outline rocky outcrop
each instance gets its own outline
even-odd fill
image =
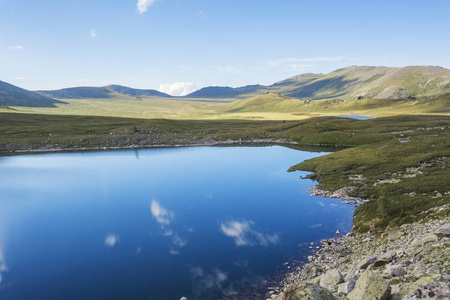
[[[308,258],[308,262],[291,273],[272,290],[280,292],[269,295],[272,299],[282,300],[311,299],[348,299],[352,300],[373,299],[411,300],[416,299],[450,299],[450,237],[445,234],[450,226],[450,216],[440,214],[440,219],[434,219],[434,212],[440,212],[450,208],[450,204],[431,209],[429,217],[421,222],[405,224],[394,230],[388,230],[376,236],[354,233],[326,240],[322,240],[310,251],[314,252]],[[321,291],[325,298],[312,298],[312,291]],[[308,298],[293,298],[301,295]]]

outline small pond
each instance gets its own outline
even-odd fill
[[[44,154],[0,157],[0,300],[55,300],[134,299],[177,300],[184,296],[191,300],[212,298],[241,291],[262,281],[286,261],[303,243],[333,236],[338,228],[343,234],[351,229],[353,208],[337,200],[310,196],[307,189],[314,183],[298,178],[306,172],[287,173],[289,166],[326,153],[300,151],[278,146],[263,147],[206,147],[72,153]]]

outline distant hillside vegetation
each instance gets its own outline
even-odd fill
[[[401,68],[361,66],[351,66],[346,68],[338,69],[325,75],[308,73],[289,78],[269,86],[256,85],[236,88],[224,87],[206,87],[186,96],[194,98],[246,98],[260,95],[266,92],[277,93],[292,97],[312,100],[321,99],[340,98],[345,99],[366,98],[389,99],[419,98],[444,94],[450,92],[450,70],[435,66],[410,66]]]
[[[229,87],[213,86],[203,88],[183,97],[188,98],[245,98],[260,94],[268,90],[266,86],[260,85],[249,85],[243,87],[233,88]]]
[[[0,81],[0,106],[14,106],[37,107],[56,107],[55,103],[64,103],[64,102],[53,99],[18,87],[2,81]]]
[[[59,99],[73,99],[96,98],[114,98],[118,96],[123,95],[134,97],[148,97],[152,96],[163,97],[171,97],[170,95],[154,90],[135,89],[123,86],[117,85],[109,85],[102,87],[81,87],[67,88],[58,90],[36,91],[38,93],[42,95]]]

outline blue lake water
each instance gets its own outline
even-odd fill
[[[184,295],[190,300],[210,298],[235,293],[261,281],[290,257],[302,243],[334,236],[336,228],[345,233],[351,229],[353,208],[336,200],[310,196],[307,190],[314,183],[299,179],[305,172],[285,172],[289,167],[304,160],[324,154],[300,151],[277,146],[264,147],[206,147],[32,155],[0,157],[0,300],[46,300],[135,299],[178,300]]]
[[[359,120],[374,119],[374,117],[359,115],[332,115],[335,117],[350,118]]]

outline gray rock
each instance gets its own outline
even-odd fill
[[[366,269],[370,264],[374,263],[377,259],[377,257],[375,256],[367,256],[366,258],[362,259],[359,263],[357,267],[359,269]]]
[[[411,245],[412,247],[416,247],[421,246],[428,243],[432,242],[437,241],[438,238],[437,237],[435,234],[428,234],[425,238],[419,239],[414,240]]]
[[[405,234],[397,228],[390,228],[388,232],[388,240],[392,242],[396,240]]]
[[[288,286],[285,290],[276,300],[338,300],[338,298],[333,295],[330,291],[318,285],[309,283],[302,283],[297,286]]]
[[[347,297],[351,300],[386,300],[390,295],[391,289],[389,285],[381,276],[370,271],[365,271],[361,276],[356,282],[355,288],[349,293]]]
[[[338,293],[341,293],[346,295],[351,292],[354,289],[356,282],[357,281],[352,280],[339,284],[338,289]]]
[[[393,276],[403,276],[407,274],[407,272],[402,266],[398,265],[387,265],[386,268],[386,273]]]
[[[438,237],[450,237],[450,224],[447,224],[447,225],[440,227],[434,234]]]
[[[189,300],[185,297],[183,297],[179,300]]]
[[[421,287],[417,289],[403,298],[401,299],[404,300],[428,299],[450,299],[450,282],[434,282],[429,284],[424,287]]]
[[[349,273],[345,276],[344,281],[353,281],[351,280],[355,281],[362,275],[358,273]]]
[[[320,286],[331,290],[335,290],[337,285],[344,282],[342,275],[338,269],[331,269],[326,272],[322,277],[320,281]]]
[[[377,267],[386,265],[390,263],[394,258],[394,257],[391,253],[387,253],[385,254],[379,258],[374,262],[373,267]]]

